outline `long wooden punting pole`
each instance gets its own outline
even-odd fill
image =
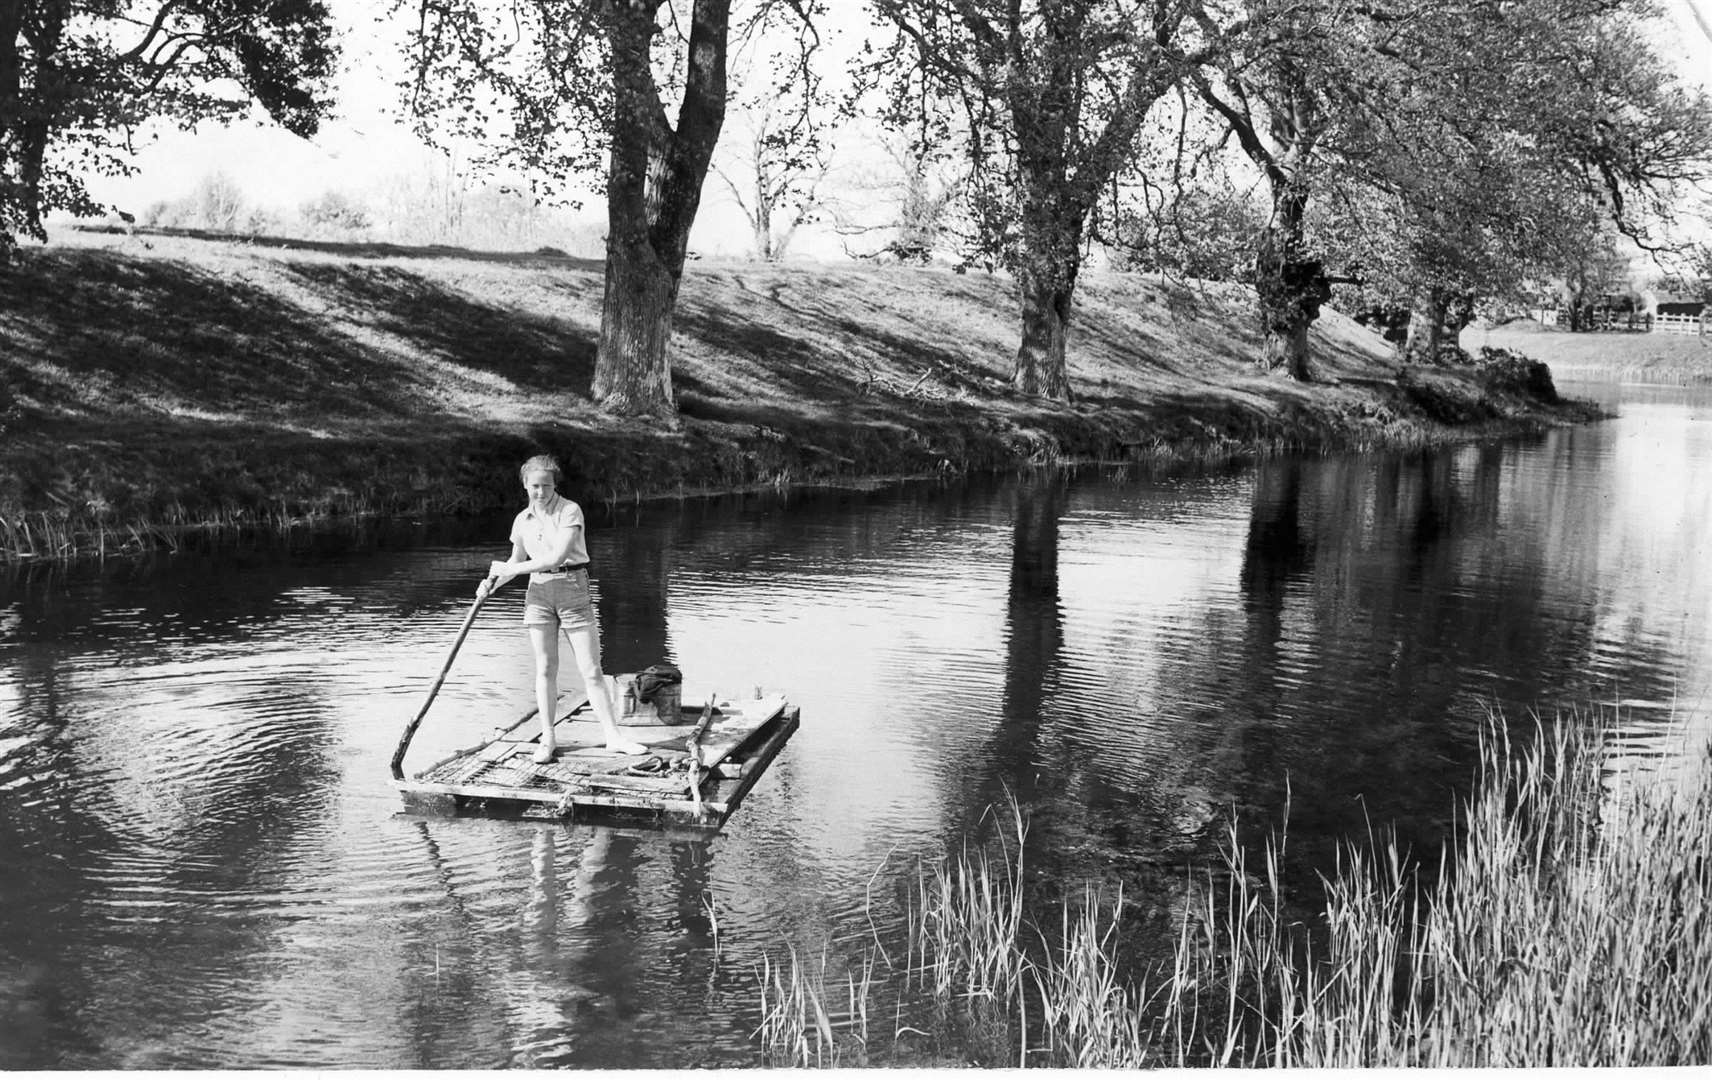
[[[443,684],[454,660],[486,598],[494,586],[496,579],[489,576],[486,582],[487,587],[473,602],[439,673],[429,690],[420,708],[406,727],[391,760],[391,772],[393,779],[401,781],[404,777],[402,765],[408,746]]]

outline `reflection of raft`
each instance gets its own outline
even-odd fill
[[[536,764],[531,758],[539,742],[534,710],[481,744],[459,752],[411,776],[394,778],[408,806],[425,809],[491,811],[535,817],[606,815],[649,816],[664,823],[719,829],[798,727],[799,710],[777,695],[746,701],[715,700],[711,714],[702,706],[680,709],[681,723],[623,727],[626,737],[650,747],[645,757],[617,755],[607,751],[586,699],[560,720],[554,732],[560,752],[551,764]]]

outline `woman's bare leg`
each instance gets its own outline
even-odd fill
[[[539,747],[533,758],[538,763],[551,762],[556,751],[555,723],[558,692],[557,680],[559,659],[557,627],[529,626],[529,632],[535,659],[537,708],[542,727]]]
[[[617,710],[610,694],[610,687],[602,670],[598,631],[592,626],[577,630],[565,631],[596,717],[601,725],[608,749],[628,754],[643,754],[648,752],[646,746],[625,737],[616,724]]]

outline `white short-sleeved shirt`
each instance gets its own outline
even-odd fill
[[[554,504],[543,514],[537,514],[532,505],[516,516],[509,539],[515,544],[520,543],[531,561],[553,557],[568,530],[572,532],[572,540],[562,564],[585,564],[589,561],[586,544],[584,515],[579,505],[569,499],[556,495]],[[553,575],[531,574],[531,580],[551,580]]]

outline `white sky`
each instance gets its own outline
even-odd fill
[[[350,0],[334,0],[331,5],[346,34],[338,86],[338,119],[325,125],[314,141],[301,139],[265,120],[223,126],[206,123],[193,132],[162,130],[137,154],[138,174],[129,178],[107,178],[94,185],[97,195],[134,210],[156,200],[182,197],[203,177],[219,170],[232,177],[252,200],[263,205],[291,206],[331,188],[357,188],[426,159],[426,150],[393,115],[397,94],[390,83],[403,64],[373,21],[372,10]]]
[[[232,178],[252,204],[289,212],[308,199],[333,188],[356,196],[398,176],[428,171],[433,157],[395,116],[397,109],[396,81],[404,67],[391,31],[376,22],[376,4],[362,0],[332,0],[331,7],[347,33],[339,87],[339,119],[326,124],[313,142],[297,138],[269,123],[244,123],[225,128],[209,124],[192,133],[165,130],[138,153],[139,172],[131,178],[100,178],[91,184],[96,197],[136,214],[155,201],[182,198],[203,178],[217,171]],[[1664,0],[1665,24],[1660,35],[1660,52],[1691,80],[1712,87],[1712,0]],[[723,183],[710,175],[695,240],[698,249],[710,253],[741,253],[747,245],[742,219]],[[860,36],[859,5],[845,0],[839,9],[852,21],[843,38],[847,44]],[[602,208],[594,204],[583,212],[593,223],[603,220]]]

